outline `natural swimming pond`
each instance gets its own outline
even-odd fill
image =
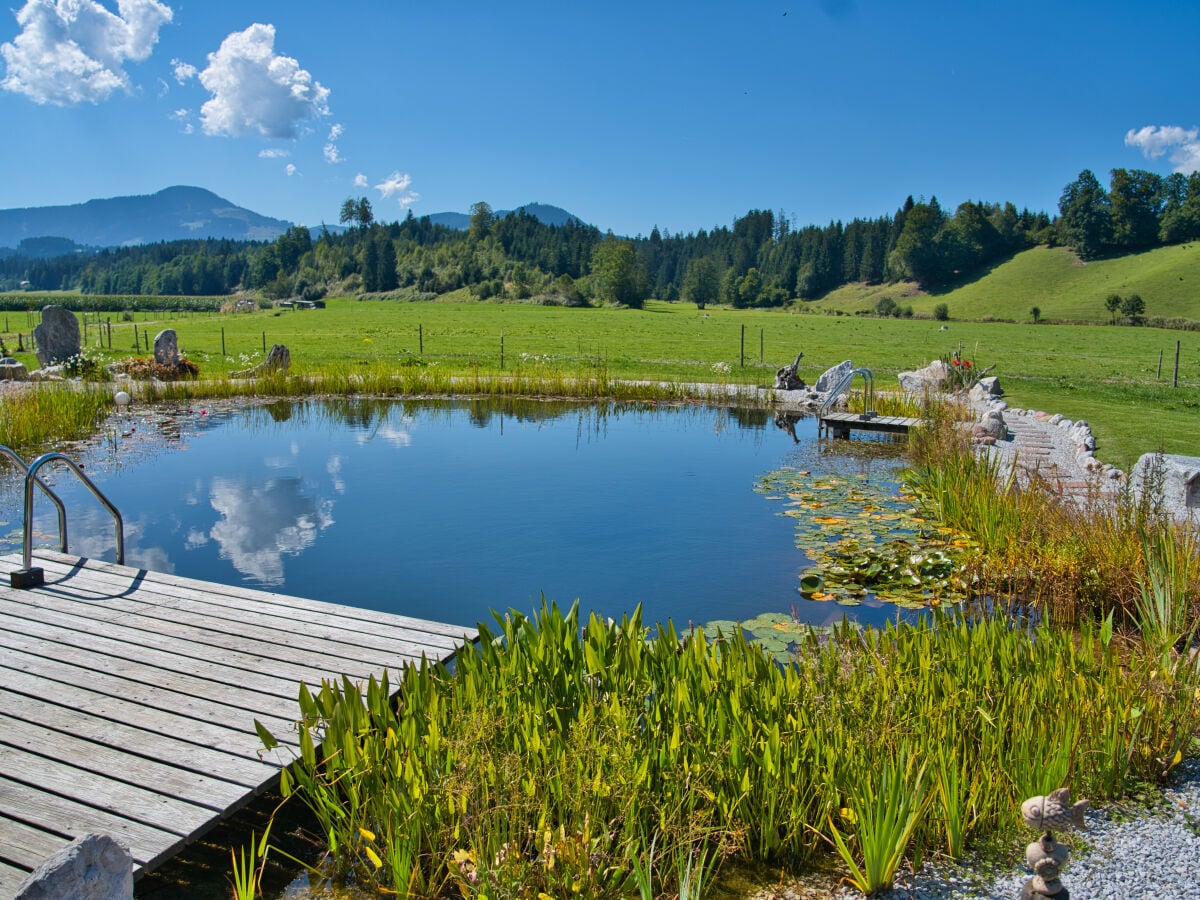
[[[765,612],[789,613],[816,625],[849,617],[875,624],[897,617],[897,606],[870,599],[853,608],[804,600],[798,592],[800,574],[810,562],[797,545],[795,524],[755,486],[780,468],[845,472],[860,480],[891,483],[900,460],[846,454],[846,442],[819,442],[812,417],[778,428],[769,412],[688,405],[600,405],[529,401],[323,399],[233,408],[148,408],[111,418],[106,439],[78,455],[85,470],[123,513],[128,565],[462,624],[490,620],[490,609],[530,611],[545,598],[618,618],[641,602],[647,623],[672,618],[679,628],[716,619],[748,619]],[[111,520],[73,479],[43,468],[68,507],[71,552],[112,560],[115,544]],[[20,550],[20,495],[11,469],[0,486],[1,550]],[[35,544],[54,547],[57,528],[50,504],[39,498]]]

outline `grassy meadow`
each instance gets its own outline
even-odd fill
[[[134,313],[128,322],[116,314],[112,318],[112,348],[108,349],[108,328],[87,327],[86,353],[104,363],[134,355],[135,328],[141,353],[162,328],[175,328],[182,351],[200,366],[200,379],[221,378],[257,363],[273,343],[288,345],[295,374],[378,369],[408,372],[527,374],[534,370],[583,375],[600,372],[608,379],[772,384],[774,370],[804,350],[800,373],[810,384],[826,368],[845,359],[874,370],[881,388],[896,387],[896,374],[958,349],[980,367],[994,366],[1012,406],[1045,409],[1091,423],[1102,459],[1127,468],[1145,451],[1196,454],[1200,439],[1200,332],[1103,325],[1019,324],[960,320],[896,319],[721,308],[700,311],[690,304],[649,301],[646,309],[572,309],[524,304],[377,301],[333,298],[323,310],[262,310],[245,313]],[[12,353],[20,329],[29,344],[25,313],[8,313],[4,342]],[[1179,387],[1171,388],[1176,340],[1180,343]],[[30,366],[37,365],[32,353],[15,354]]]
[[[1031,322],[1030,307],[1037,306],[1045,320],[1075,323],[1103,323],[1111,320],[1103,300],[1111,294],[1139,293],[1146,302],[1146,316],[1200,320],[1200,244],[1181,244],[1108,259],[1083,262],[1065,248],[1037,247],[1018,254],[954,289],[929,293],[912,284],[846,285],[811,305],[818,310],[852,312],[873,309],[880,298],[889,297],[902,306],[911,306],[915,315],[932,315],[935,305],[946,303],[952,319],[965,319]]]

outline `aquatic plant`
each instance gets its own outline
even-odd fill
[[[451,668],[423,663],[363,687],[347,679],[300,691],[299,758],[282,780],[283,793],[311,807],[331,849],[325,874],[415,897],[444,895],[452,887],[464,896],[651,896],[702,891],[730,855],[796,867],[841,837],[865,885],[885,883],[901,859],[933,846],[959,853],[977,839],[1018,828],[1013,812],[1029,784],[1070,782],[1077,792],[1095,797],[1118,796],[1159,775],[1189,752],[1200,721],[1200,676],[1192,666],[1166,670],[1133,652],[1119,654],[1092,629],[1076,637],[1044,624],[1026,630],[996,618],[973,622],[936,611],[925,620],[878,630],[844,627],[793,635],[787,664],[751,642],[741,627],[679,635],[668,622],[651,632],[636,613],[618,623],[592,617],[581,627],[577,606],[565,613],[550,605],[530,619],[511,612],[455,656]],[[1045,711],[1055,715],[1054,740],[1046,740]]]

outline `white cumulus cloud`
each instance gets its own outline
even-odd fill
[[[1194,127],[1189,130],[1179,126],[1146,126],[1138,130],[1130,129],[1125,136],[1125,145],[1140,149],[1146,158],[1153,159],[1169,154],[1169,159],[1175,172],[1189,174],[1200,170],[1200,129]]]
[[[367,176],[363,173],[357,173],[353,180],[353,185],[356,187],[364,188],[368,187],[368,181]]]
[[[256,23],[243,31],[229,34],[216,52],[208,55],[208,65],[199,75],[199,81],[213,95],[200,109],[205,134],[234,136],[255,135],[271,138],[296,138],[303,122],[310,117],[327,115],[329,90],[323,86],[293,58],[276,54],[274,50],[275,30],[273,25]]]
[[[331,126],[327,139],[329,142],[333,142],[339,139],[344,132],[344,125],[339,123]]]
[[[392,173],[380,183],[374,185],[374,189],[379,191],[384,200],[394,197],[403,209],[419,200],[420,195],[409,189],[412,183],[411,176],[407,173],[402,173],[397,170]]]
[[[289,156],[289,151],[281,148],[268,148],[261,150],[258,154],[258,158],[273,159],[285,158]]]
[[[344,161],[340,154],[338,147],[334,144],[330,143],[323,146],[323,154],[326,161],[331,164],[336,164]]]
[[[183,84],[196,76],[198,73],[197,67],[174,57],[171,62],[174,78],[179,84]]]
[[[95,0],[29,0],[14,14],[22,31],[10,42],[0,44],[0,53],[7,66],[0,88],[22,94],[38,104],[73,105],[84,101],[98,103],[115,91],[131,89],[129,78],[123,67],[126,61],[140,61],[149,57],[158,39],[158,30],[174,16],[171,8],[154,0],[118,0],[115,15]]]
[[[192,134],[195,128],[189,120],[191,113],[187,108],[180,108],[175,110],[170,114],[170,118],[174,121],[180,123],[182,132],[186,134]]]
[[[288,177],[295,175],[298,171],[296,166],[290,163],[285,166],[285,171]]]

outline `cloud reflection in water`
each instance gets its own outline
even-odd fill
[[[221,517],[208,534],[220,546],[220,555],[245,576],[263,584],[275,586],[284,583],[283,555],[297,555],[315,543],[318,533],[332,524],[332,501],[314,499],[304,492],[303,481],[296,477],[272,478],[263,483],[252,483],[247,479],[213,478],[209,502]]]

